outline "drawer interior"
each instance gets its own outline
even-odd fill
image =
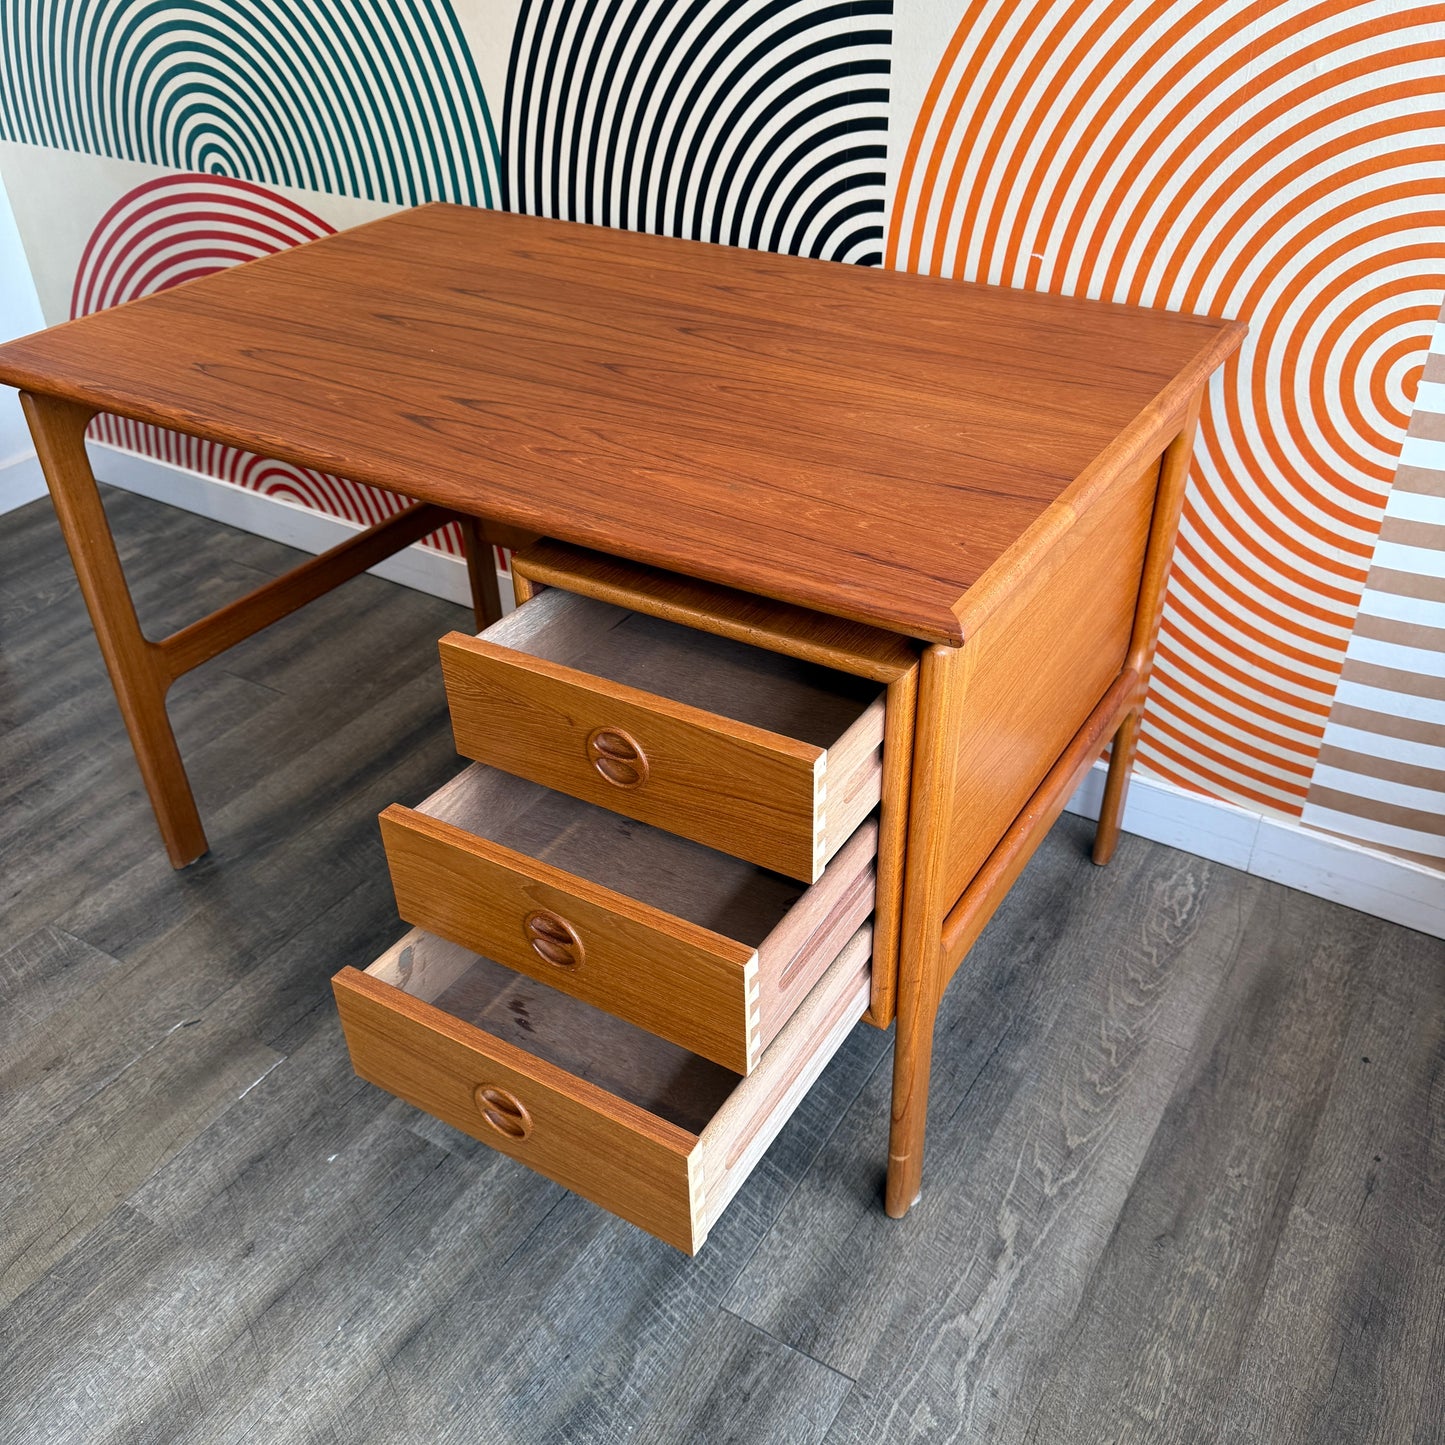
[[[482,634],[487,641],[824,749],[831,749],[868,715],[860,745],[878,747],[882,737],[882,684],[558,589],[547,589]]]
[[[878,822],[867,818],[811,886],[485,765],[472,765],[416,809],[389,807],[380,820],[399,911],[407,921],[611,1012],[729,1068],[748,1073],[808,990],[875,907]],[[538,920],[551,927],[550,948],[536,941]]]
[[[624,1021],[432,934],[416,930],[366,970],[369,974],[469,1024],[689,1132],[699,1134],[740,1082],[740,1076]]]

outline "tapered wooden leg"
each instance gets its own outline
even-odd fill
[[[69,402],[22,393],[22,402],[64,536],[169,858],[178,869],[200,857],[209,846],[164,705],[170,677],[158,647],[143,637],[85,448],[84,433],[94,411]]]
[[[538,540],[539,534],[498,522],[459,516],[468,567],[475,616],[479,630],[484,630],[503,615],[499,581],[492,548],[497,547],[508,548],[515,552],[531,545]],[[514,570],[513,585],[515,601],[519,604],[531,595],[530,590]]]
[[[921,1196],[933,1038],[939,999],[936,992],[920,995],[906,1014],[901,997],[893,1070],[889,1152],[885,1206],[888,1216],[900,1220]]]
[[[502,618],[503,610],[498,574],[493,553],[493,545],[480,522],[476,518],[464,517],[458,519],[463,540],[476,624],[480,632]]]
[[[1197,393],[1178,433],[1163,454],[1126,668],[1132,668],[1139,678],[1139,700],[1119,728],[1113,741],[1104,796],[1091,857],[1100,866],[1107,864],[1116,850],[1132,767],[1138,746],[1144,696],[1151,672],[1169,574],[1184,498],[1203,389]]]
[[[1113,738],[1104,794],[1092,852],[1092,861],[1099,866],[1106,865],[1111,859],[1117,846],[1140,729],[1140,713],[1136,708],[1125,717]]]
[[[891,1218],[902,1218],[920,1195],[935,1021],[943,987],[941,925],[952,900],[944,897],[943,876],[955,789],[957,749],[950,716],[961,698],[970,651],[935,647],[926,650],[921,665],[897,987],[897,1007],[889,1154],[885,1207]]]

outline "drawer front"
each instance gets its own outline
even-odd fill
[[[826,750],[473,637],[453,633],[440,642],[442,667],[458,753],[795,878],[816,881],[826,860],[828,843],[823,805]]]
[[[747,1073],[758,1057],[758,971],[755,950],[475,835],[450,823],[395,805],[381,814],[381,827],[399,913],[405,921],[460,944],[627,1020],[739,1073]]]
[[[345,969],[334,980],[334,993],[356,1074],[680,1248],[692,1253],[706,1231],[693,1206],[700,1198],[698,1137],[356,969]]]
[[[877,826],[865,822],[818,883],[804,892],[756,947],[478,835],[444,817],[395,805],[381,815],[381,827],[399,913],[408,922],[538,980],[738,1073],[748,1074],[815,981],[874,909]],[[674,846],[699,855],[693,866],[747,867],[673,840]],[[512,788],[529,786],[503,779]]]

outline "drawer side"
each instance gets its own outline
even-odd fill
[[[740,1084],[702,1132],[703,1211],[707,1229],[711,1228],[870,1005],[872,928],[866,925],[857,931],[766,1053],[765,1067]]]
[[[875,820],[866,820],[829,866],[821,881],[806,892],[758,949],[761,1042],[766,1049],[860,927],[874,914],[877,889],[875,861],[879,829]]]

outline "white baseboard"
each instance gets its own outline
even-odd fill
[[[37,457],[33,450],[0,461],[0,514],[14,510],[45,495],[47,489]]]
[[[1380,851],[1192,793],[1158,779],[1136,774],[1131,781],[1123,825],[1125,830],[1435,937],[1445,939],[1445,877],[1441,873]],[[1098,762],[1067,805],[1068,811],[1096,819],[1102,799],[1105,767]]]
[[[309,552],[321,553],[363,529],[358,525],[279,498],[258,493],[122,448],[91,442],[92,461],[98,477],[106,483]],[[369,569],[372,574],[443,599],[470,606],[471,596],[465,564],[461,560],[415,544]],[[504,608],[511,609],[511,579],[505,577],[501,589]]]

